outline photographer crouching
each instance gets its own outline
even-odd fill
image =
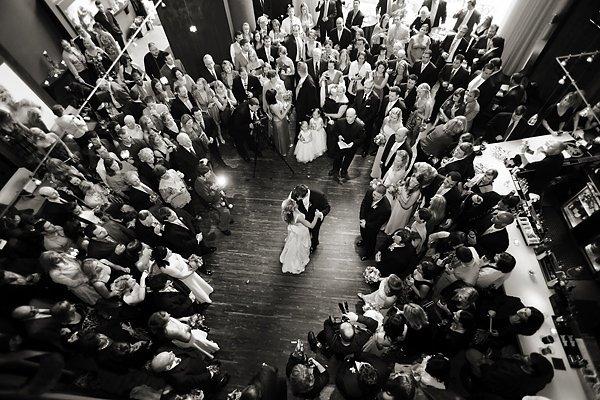
[[[194,190],[204,204],[209,210],[211,226],[207,238],[213,238],[217,229],[227,236],[231,235],[230,226],[233,221],[231,215],[230,211],[233,207],[226,197],[223,188],[225,182],[219,182],[219,179],[206,163],[200,163],[197,168],[197,178],[194,184]]]
[[[259,100],[255,98],[250,98],[235,109],[232,115],[231,129],[231,133],[234,139],[236,149],[242,158],[247,162],[251,161],[248,153],[248,149],[254,151],[257,156],[262,156],[259,144],[259,137],[267,132],[268,118],[260,108]]]

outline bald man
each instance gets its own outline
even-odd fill
[[[475,247],[479,255],[484,255],[491,260],[494,256],[507,250],[509,245],[509,236],[506,227],[514,222],[514,215],[507,211],[500,211],[493,215],[489,215],[481,220],[481,222],[475,226],[473,231],[476,235],[476,242]]]
[[[349,179],[348,173],[348,169],[353,159],[358,147],[364,139],[365,133],[365,128],[364,123],[357,118],[357,114],[355,108],[348,108],[345,117],[339,119],[335,122],[330,134],[336,137],[329,142],[334,142],[332,153],[334,154],[333,167],[329,174],[337,183],[342,183]]]
[[[332,41],[335,49],[339,51],[342,49],[346,49],[352,42],[352,33],[349,29],[344,26],[344,21],[341,17],[336,19],[336,27],[329,32],[329,37]]]

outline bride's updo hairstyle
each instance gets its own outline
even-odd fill
[[[282,204],[282,220],[289,224],[293,222],[294,218],[293,214],[296,206],[296,202],[292,199],[286,199]]]

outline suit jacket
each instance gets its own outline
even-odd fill
[[[411,89],[411,90],[407,92],[407,83],[400,84],[401,94],[401,99],[404,103],[407,110],[413,110],[416,99],[416,86]],[[402,117],[404,122],[406,122],[409,112],[404,112]]]
[[[297,116],[300,121],[306,118],[307,115],[314,109],[319,107],[319,92],[312,77],[308,75],[303,82],[301,86],[297,86],[295,91],[296,95],[295,103]]]
[[[199,147],[197,143],[192,142],[192,147],[194,150],[195,154],[194,154],[187,150],[182,146],[178,146],[176,150],[172,153],[170,158],[171,164],[175,169],[183,173],[186,181],[188,184],[192,184],[197,178],[197,168],[201,158],[204,156],[204,150]]]
[[[487,110],[489,106],[494,98],[498,90],[501,85],[494,76],[500,73],[499,71],[498,73],[493,75],[489,78],[484,81],[479,87],[480,95],[477,100],[482,110]],[[481,73],[481,71],[478,71],[470,77],[469,82],[477,75]]]
[[[258,400],[287,400],[287,385],[285,379],[279,379],[277,375],[277,369],[269,365],[262,365],[260,370],[251,380],[249,384],[258,388],[262,396]]]
[[[386,362],[376,355],[367,353],[363,353],[353,359],[346,360],[338,369],[336,380],[336,385],[339,390],[347,400],[354,400],[373,399],[376,394],[383,388],[390,374],[392,365]],[[356,362],[366,362],[373,366],[377,374],[377,379],[374,385],[370,387],[363,385],[359,382],[358,374],[355,372]]]
[[[248,75],[247,87],[246,90],[244,89],[241,77],[239,76],[233,79],[233,83],[232,90],[234,96],[237,100],[239,104],[245,101],[249,98],[246,91],[251,92],[253,97],[260,100],[262,93],[262,87],[258,78],[252,75]]]
[[[267,50],[264,46],[257,50],[256,49],[257,56],[262,60],[265,62],[269,62],[268,55],[270,55],[273,59],[270,63],[273,68],[276,64],[276,60],[278,57],[278,49],[273,46],[270,47],[269,52],[267,55]]]
[[[315,10],[318,14],[316,25],[320,27],[324,24],[327,30],[328,31],[335,27],[335,20],[337,16],[336,2],[334,0],[330,0],[327,10],[324,9],[325,2],[318,4]],[[327,21],[323,21],[323,17],[327,17]],[[321,40],[325,40],[322,37]]]
[[[385,144],[380,163],[381,177],[385,176],[390,167],[392,166],[396,156],[396,152],[392,154],[388,162],[386,162],[388,157],[395,142],[395,135],[391,135],[388,139]],[[406,141],[398,148],[405,150],[408,154],[410,160],[412,157],[412,150]]]
[[[297,46],[296,39],[292,34],[288,34],[290,35],[287,35],[282,44],[286,48],[288,53],[288,57],[295,62],[296,60],[298,50]],[[301,54],[300,60],[304,59],[305,55]],[[304,41],[302,41],[302,49],[306,48],[304,47]],[[301,37],[300,40],[302,40]]]
[[[241,135],[242,137],[246,135],[250,135],[251,130],[250,125],[252,122],[249,107],[247,102],[244,102],[236,107],[232,114],[231,122],[232,132],[236,135]]]
[[[193,389],[210,390],[212,385],[211,384],[213,380],[201,353],[199,352],[186,352],[179,350],[174,350],[177,357],[181,358],[180,363],[170,370],[165,371],[160,374],[168,384],[172,386],[176,392],[181,394],[188,393]]]
[[[479,11],[473,10],[471,17],[467,23],[468,31],[466,34],[467,38],[471,33],[475,24],[478,24],[480,21],[481,15]],[[466,15],[466,10],[461,10],[453,16],[457,19],[453,29],[456,33],[462,23],[464,18]]]
[[[416,250],[411,243],[405,243],[403,247],[396,247],[390,248],[393,242],[392,236],[388,236],[382,245],[379,250],[381,253],[381,258],[379,262],[377,262],[377,268],[380,272],[382,277],[386,277],[392,274],[395,274],[403,279],[409,275],[414,269],[418,261]]]
[[[441,23],[445,23],[447,15],[447,2],[444,0],[440,0],[438,6],[437,12],[435,18],[432,22],[432,27],[440,26]],[[422,6],[426,6],[431,13],[432,0],[424,0]]]
[[[484,234],[486,230],[492,226],[491,216],[488,215],[482,222],[475,227],[475,232],[477,236],[477,242],[475,247],[479,255],[485,255],[488,259],[492,259],[497,254],[506,251],[509,245],[509,236],[506,227],[500,230],[489,234]]]
[[[365,124],[367,130],[371,130],[377,115],[381,101],[378,95],[373,91],[370,94],[365,102],[364,95],[364,91],[365,90],[361,89],[356,92],[356,96],[354,100],[354,107],[356,111],[357,115]]]
[[[472,39],[467,49],[466,58],[469,63],[472,63],[473,59],[480,57],[479,50],[483,50],[487,49],[488,39],[487,35],[484,35],[475,39]]]
[[[117,21],[113,14],[107,11],[102,12],[97,12],[94,17],[94,20],[104,27],[107,31],[111,33],[111,34],[122,35],[122,31],[119,26]]]
[[[384,96],[381,102],[375,122],[375,126],[378,130],[381,128],[383,121],[388,115],[390,110],[394,108],[398,108],[401,109],[403,114],[407,113],[406,106],[400,97],[390,106],[388,111],[388,106],[390,103],[389,96]]]
[[[172,73],[172,69],[165,63],[161,68],[159,73],[169,81],[169,84],[171,87],[175,79]],[[175,60],[174,61],[174,67],[178,68],[179,69],[185,74],[187,73],[181,61],[177,59]]]
[[[132,101],[128,91],[125,87],[115,82],[110,82],[110,84],[112,95],[115,99],[122,107],[122,111],[126,111]],[[112,98],[110,94],[107,90],[99,90],[95,93],[97,97],[100,101],[108,103],[112,102]]]
[[[151,77],[151,78],[160,79],[161,75],[161,70],[165,63],[165,59],[168,53],[164,51],[160,51],[156,59],[149,51],[144,57],[144,69],[147,75]]]
[[[306,61],[308,72],[309,75],[313,78],[314,82],[318,82],[320,79],[321,75],[327,68],[327,67],[326,63],[321,60],[317,65],[317,67],[315,70],[315,64],[312,58]]]
[[[411,73],[412,73],[418,76],[417,86],[422,83],[428,83],[432,87],[436,83],[438,75],[438,71],[436,67],[433,62],[429,62],[425,69],[421,72],[422,67],[422,63],[423,62],[419,61],[414,63],[411,69]]]
[[[464,37],[460,39],[459,43],[457,47],[452,56],[445,60],[441,57],[441,53],[444,52],[449,53],[456,34],[451,34],[446,36],[442,42],[439,49],[440,51],[440,56],[435,63],[439,70],[439,68],[443,67],[446,62],[451,63],[453,59],[457,54],[461,54],[465,55],[467,51],[468,41]]]
[[[498,58],[502,56],[503,50],[502,48],[495,47],[490,49],[480,56],[478,58],[477,62],[473,63],[472,70],[473,71],[481,70],[488,62],[494,58]]]
[[[441,70],[438,76],[438,80],[441,84],[442,80],[449,83],[453,85],[453,89],[448,95],[458,88],[466,88],[469,82],[469,75],[466,69],[462,66],[457,70],[453,76],[451,76],[453,67],[451,63],[447,63]],[[447,92],[447,91],[440,87],[439,91]]]
[[[362,351],[363,347],[377,329],[377,321],[371,318],[360,315],[358,318],[358,322],[366,326],[366,329],[355,325],[356,331],[349,345],[344,344],[339,333],[339,324],[332,322],[330,318],[326,319],[323,326],[323,338],[331,351],[338,359],[342,359],[349,355],[357,355],[363,352]]]
[[[493,117],[486,125],[485,140],[491,143],[498,141],[497,136],[503,136],[500,141],[522,139],[527,137],[528,129],[527,120],[525,116],[521,117],[517,124],[508,138],[507,137],[508,133],[507,130],[510,124],[512,116],[512,112],[500,112]]]
[[[526,92],[522,85],[517,85],[516,87],[510,88],[506,94],[500,99],[499,104],[500,111],[507,112],[513,112],[517,107],[525,102],[526,98]]]
[[[249,62],[248,57],[241,52],[237,53],[236,53],[233,61],[235,70],[239,71],[241,67],[243,67],[247,66],[248,62]]]
[[[216,76],[216,77],[209,72],[207,68],[203,66],[201,70],[201,76],[208,82],[206,83],[212,84],[218,80],[221,80],[222,73],[222,69],[220,65],[214,65],[214,69]]]
[[[298,207],[298,210],[304,214],[307,221],[311,221],[314,219],[315,211],[318,210],[322,212],[325,216],[331,211],[331,207],[327,199],[324,194],[319,191],[313,190],[311,188],[309,196],[309,205],[308,209],[305,208],[304,203],[300,200],[296,199]]]
[[[348,28],[344,27],[342,31],[341,37],[338,37],[338,32],[336,28],[329,30],[329,37],[332,41],[334,46],[339,44],[340,49],[344,49],[348,47],[351,43],[353,38],[351,32]]]
[[[170,248],[175,252],[179,253],[182,257],[187,258],[192,254],[203,255],[204,243],[203,239],[199,244],[195,236],[200,232],[196,227],[194,223],[193,218],[189,213],[181,209],[176,209],[175,211],[179,218],[186,228],[174,223],[168,222],[164,222],[163,238]]]
[[[176,121],[179,122],[184,114],[188,114],[188,115],[192,116],[192,111],[177,95],[173,101],[172,100],[171,107],[171,114]],[[188,98],[193,108],[198,106],[195,100],[188,92]]]
[[[130,187],[123,192],[128,198],[128,203],[137,210],[147,210],[156,204],[150,199],[149,194],[136,188]]]
[[[365,132],[365,126],[363,122],[358,119],[356,119],[354,123],[348,124],[345,117],[343,117],[335,121],[332,131],[336,138],[340,135],[344,138],[344,142],[348,144],[353,143],[352,149],[353,147],[355,150],[364,138]],[[334,151],[341,151],[337,145],[337,139]]]
[[[354,16],[354,10],[350,10],[347,15],[345,23],[345,27],[349,29],[355,26],[361,28],[363,23],[364,17],[363,13],[359,10]]]
[[[373,189],[369,189],[366,193],[361,204],[359,218],[366,221],[365,230],[370,233],[377,233],[386,222],[388,221],[391,214],[391,206],[386,196],[381,199],[374,208],[372,207],[373,199]]]

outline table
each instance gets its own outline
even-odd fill
[[[550,345],[552,352],[550,356],[560,358],[565,362],[566,371],[555,370],[553,380],[538,394],[553,400],[584,400],[588,398],[582,384],[582,376],[579,370],[570,367],[560,341],[556,336],[554,323],[551,317],[554,313],[549,298],[553,292],[548,288],[533,249],[525,244],[523,237],[515,222],[506,228],[509,234],[510,242],[507,252],[514,256],[517,261],[516,267],[512,272],[509,278],[504,284],[505,291],[509,295],[517,297],[527,306],[533,306],[540,310],[546,317],[543,325],[533,336],[518,335],[518,340],[523,353],[541,352],[541,348],[547,346],[542,343],[541,337],[554,334],[555,342]],[[479,163],[488,168],[495,168],[498,172],[498,176],[494,183],[494,190],[501,194],[506,194],[515,189],[510,172],[498,155],[503,154],[511,158],[518,153],[523,141],[517,140],[486,145],[482,155],[475,159],[475,165]],[[569,135],[556,136],[547,135],[527,139],[531,148],[535,149],[550,140],[568,141],[574,139]]]

